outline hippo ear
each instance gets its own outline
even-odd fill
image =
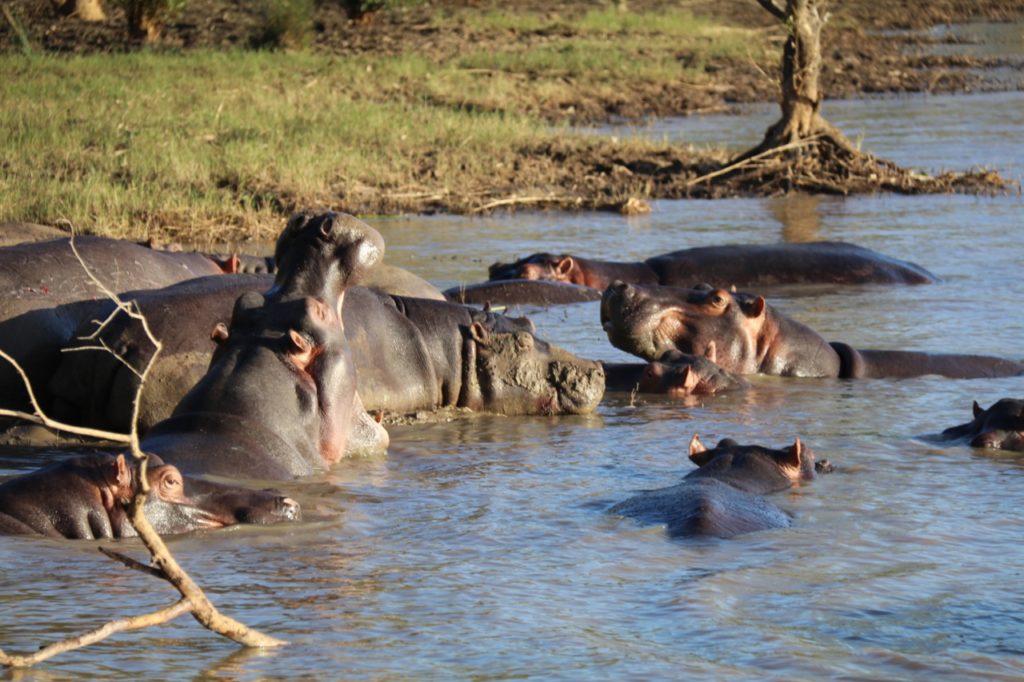
[[[131,472],[127,465],[124,454],[121,453],[116,456],[116,483],[119,488],[127,488],[131,483]]]
[[[211,331],[210,338],[219,345],[221,345],[229,339],[230,335],[228,328],[223,322],[217,322]]]
[[[230,256],[224,259],[215,261],[224,274],[235,274],[241,271],[241,262],[239,256],[236,254],[231,254]]]
[[[288,353],[290,359],[301,371],[305,371],[317,355],[317,349],[307,336],[292,328],[289,332],[289,338],[291,342],[291,347]]]
[[[796,437],[793,445],[785,449],[786,456],[785,463],[795,467],[800,467],[802,455],[804,451],[804,447],[798,436]]]
[[[693,461],[701,454],[707,451],[707,449],[700,439],[698,434],[694,433],[689,444],[689,458]]]
[[[729,289],[730,293],[737,293],[737,288],[735,284],[732,284]]]
[[[489,342],[490,334],[489,330],[480,321],[474,321],[470,326],[470,335],[477,343],[485,345]]]
[[[766,307],[766,302],[764,296],[758,296],[750,303],[748,317],[758,318],[763,315]]]
[[[983,414],[984,410],[983,410],[975,399],[972,406],[974,418],[978,418]]]
[[[568,276],[574,267],[574,261],[572,256],[566,255],[557,260],[555,268],[557,273],[561,276]]]

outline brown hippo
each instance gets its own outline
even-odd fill
[[[135,530],[128,521],[123,505],[135,492],[138,470],[124,455],[91,454],[71,458],[0,483],[0,534],[35,534],[76,539],[117,538],[135,536]],[[299,520],[301,513],[297,502],[272,490],[259,491],[182,476],[177,468],[152,456],[146,473],[150,489],[144,509],[147,518],[159,534],[166,535],[243,524],[269,524]]]
[[[593,260],[564,255],[537,253],[510,264],[494,263],[489,270],[490,280],[522,279],[549,280],[602,289],[616,281],[647,285],[691,286],[699,282],[722,287],[761,287],[791,284],[919,284],[935,282],[937,278],[919,265],[886,256],[866,248],[844,242],[807,242],[809,243],[747,244],[690,248],[650,258],[642,262],[616,262]]]
[[[463,407],[504,414],[565,413],[593,411],[603,394],[603,373],[596,363],[582,360],[533,337],[530,320],[505,317],[448,302],[384,295],[355,285],[344,296],[342,317],[357,374],[359,395],[367,409],[403,413],[447,407]],[[165,348],[143,400],[139,425],[144,430],[167,416],[185,393],[204,373],[214,346],[209,340],[209,329],[230,315],[232,301],[243,292],[266,287],[265,276],[237,276],[202,278],[134,296]],[[66,420],[111,429],[124,429],[129,424],[131,400],[139,379],[124,364],[105,351],[66,352],[49,387],[56,416]],[[135,367],[143,366],[153,351],[138,324],[121,316],[104,329],[102,341]],[[91,332],[91,325],[84,325],[78,335]]]
[[[786,489],[815,478],[814,454],[797,439],[789,448],[773,449],[754,445],[744,446],[725,438],[713,449],[707,450],[695,434],[689,445],[690,460],[700,467],[686,475],[681,483],[670,487],[646,491],[613,506],[609,513],[632,517],[646,523],[665,523],[670,537],[706,536],[729,537],[743,533],[791,526],[791,516],[761,496]]]
[[[999,400],[987,409],[982,409],[976,401],[973,404],[973,418],[970,422],[946,429],[941,434],[942,439],[967,441],[971,447],[999,449],[1024,452],[1024,400],[1004,398]]]
[[[278,239],[274,257],[278,268],[272,287],[264,294],[249,291],[236,300],[229,327],[220,322],[211,333],[217,344],[205,376],[180,400],[172,415],[152,428],[141,443],[144,450],[155,453],[188,472],[280,479],[312,474],[343,458],[354,435],[371,437],[386,445],[386,434],[364,411],[356,390],[356,378],[340,313],[348,284],[381,259],[385,244],[377,231],[351,216],[331,212],[313,216],[299,214],[292,218]]]
[[[659,359],[665,352],[678,351],[706,357],[728,371],[740,374],[765,374],[796,377],[897,378],[935,374],[956,378],[997,377],[1024,374],[1024,364],[996,357],[958,354],[937,354],[908,351],[856,350],[841,342],[829,343],[813,330],[773,309],[763,297],[717,289],[685,289],[659,286],[647,287],[615,282],[607,288],[602,301],[601,320],[610,340],[616,347],[649,360]]]
[[[676,397],[708,396],[731,390],[746,388],[749,384],[744,378],[726,371],[707,358],[675,352],[664,354],[660,360],[645,363],[614,363],[602,362],[606,378],[606,389],[610,391],[634,391],[638,393],[665,394]]]

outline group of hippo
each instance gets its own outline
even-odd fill
[[[773,308],[760,296],[734,290],[777,284],[928,283],[936,279],[922,268],[854,245],[831,242],[689,249],[630,264],[542,254],[491,267],[490,281],[443,292],[406,271],[383,264],[384,241],[376,230],[351,216],[329,212],[297,215],[287,222],[271,259],[169,251],[118,240],[88,237],[31,240],[17,225],[0,234],[15,243],[0,248],[0,349],[22,367],[43,410],[66,423],[125,432],[136,419],[144,450],[154,457],[146,512],[160,533],[177,533],[244,523],[275,523],[300,519],[299,503],[273,490],[258,491],[202,477],[284,480],[316,474],[354,453],[384,450],[389,445],[384,418],[451,410],[518,415],[583,414],[594,410],[607,389],[707,396],[747,386],[749,374],[813,377],[1002,376],[1024,373],[1021,363],[984,356],[865,350],[826,340]],[[764,497],[830,469],[799,441],[779,450],[725,440],[708,450],[695,435],[688,453],[696,468],[679,485],[638,495],[612,507],[611,512],[665,524],[671,534],[722,536],[789,525],[791,517]],[[123,537],[133,533],[122,508],[139,484],[134,463],[123,455],[81,454],[0,484],[0,533],[77,538]],[[638,363],[605,363],[583,359],[536,337],[530,320],[493,313],[489,304],[556,303],[601,299],[601,321],[612,344],[643,359]],[[973,421],[943,433],[976,446],[1024,450],[1024,401],[1006,399],[983,411],[976,403]],[[0,408],[30,411],[29,396],[18,373],[4,362],[0,367]],[[136,306],[148,323],[126,315],[94,286],[92,275]],[[135,410],[141,370],[155,355],[146,327],[163,343]],[[17,422],[7,422],[7,440],[24,437]]]

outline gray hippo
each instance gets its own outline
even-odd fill
[[[970,422],[946,429],[940,434],[940,439],[967,441],[971,447],[999,449],[1024,452],[1024,400],[1004,398],[999,400],[987,409],[982,409],[976,401],[973,404],[973,418]]]
[[[573,413],[593,411],[604,393],[604,375],[597,363],[582,360],[533,336],[529,320],[498,315],[448,302],[381,294],[356,285],[347,290],[342,307],[342,317],[356,370],[359,394],[367,410],[401,413],[455,407],[506,414]],[[211,328],[229,316],[233,300],[241,293],[268,286],[266,276],[206,277],[134,296],[165,349],[143,398],[139,427],[146,429],[167,416],[184,394],[203,375],[214,347],[209,338]],[[103,351],[66,352],[49,386],[55,415],[65,420],[111,429],[124,429],[129,424],[131,401],[139,379],[120,360]],[[106,327],[101,340],[135,368],[143,366],[152,352],[139,324],[121,316]],[[89,333],[93,325],[84,325],[78,335]],[[84,346],[96,345],[91,341],[81,341]]]
[[[351,216],[329,212],[314,216],[294,215],[278,239],[274,257],[278,269],[272,286],[263,294],[248,291],[236,300],[229,325],[216,324],[211,335],[217,343],[205,375],[180,401],[172,414],[149,430],[140,447],[160,456],[186,472],[277,479],[311,475],[340,460],[350,449],[350,440],[369,439],[365,447],[386,446],[386,433],[364,410],[356,390],[355,374],[340,313],[348,285],[363,271],[380,261],[385,244],[377,231]]]
[[[445,299],[464,304],[517,305],[528,305],[547,306],[600,300],[601,292],[589,287],[555,281],[522,279],[504,279],[454,287],[443,291]]]
[[[690,459],[699,467],[685,476],[682,482],[674,486],[643,492],[611,507],[609,513],[634,518],[645,523],[663,523],[671,537],[711,536],[725,538],[744,533],[791,526],[791,520],[788,514],[762,496],[783,490],[815,478],[816,467],[813,453],[797,439],[789,448],[774,449],[753,445],[740,445],[730,439],[724,439],[713,449],[706,449],[695,434],[689,445]],[[826,464],[820,471],[831,470]]]
[[[139,471],[124,455],[89,454],[64,460],[0,483],[0,534],[35,534],[76,539],[121,538],[136,535],[123,506],[134,495]],[[161,535],[175,534],[242,524],[273,524],[301,519],[300,507],[297,502],[272,490],[255,491],[235,486],[182,476],[177,468],[153,456],[146,471],[150,490],[143,513]]]
[[[764,374],[795,377],[900,378],[933,374],[954,378],[999,377],[1024,374],[1024,364],[991,356],[880,350],[857,350],[842,342],[827,342],[811,328],[787,317],[767,304],[763,297],[711,288],[689,289],[661,286],[642,286],[616,282],[605,290],[601,308],[601,321],[611,343],[618,348],[649,360],[659,359],[664,353],[676,351],[706,357],[728,371],[738,374]]]
[[[489,280],[524,279],[556,281],[605,290],[613,281],[647,285],[690,286],[699,282],[721,287],[761,287],[792,284],[921,284],[935,282],[937,278],[919,265],[889,257],[861,246],[840,242],[807,242],[809,243],[743,244],[691,248],[653,257],[641,262],[615,262],[586,259],[572,256],[537,253],[510,264],[496,263],[489,268]]]

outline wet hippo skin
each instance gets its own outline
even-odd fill
[[[640,286],[617,282],[609,286],[602,299],[601,322],[611,342],[616,347],[649,360],[657,360],[667,352],[681,352],[708,358],[727,371],[739,374],[765,374],[796,377],[897,378],[935,374],[956,378],[1017,376],[1024,373],[1024,363],[990,356],[881,350],[857,350],[841,342],[829,343],[811,328],[778,312],[760,296],[709,288],[693,289],[659,286]]]
[[[359,394],[366,409],[401,413],[445,407],[463,407],[507,414],[590,411],[603,395],[603,370],[595,363],[577,358],[532,336],[532,325],[528,320],[489,313],[449,302],[385,295],[358,286],[347,289],[342,316],[356,369]],[[167,416],[189,388],[204,374],[215,345],[209,341],[210,328],[229,316],[233,300],[243,292],[268,286],[266,277],[234,276],[199,279],[140,295],[137,300],[165,347],[140,410],[140,428],[146,429]],[[117,359],[102,351],[66,353],[50,385],[55,413],[68,420],[113,429],[126,428],[138,378]],[[139,324],[121,317],[109,325],[101,338],[134,366],[142,366],[153,351]],[[77,335],[84,335],[92,329],[85,325]]]
[[[135,536],[135,530],[128,521],[123,505],[135,492],[138,470],[133,461],[123,455],[90,454],[70,458],[0,483],[0,534],[35,534],[76,539],[117,538]],[[240,524],[270,524],[299,520],[301,515],[298,503],[276,491],[256,491],[237,486],[185,477],[172,465],[165,464],[157,457],[152,457],[146,474],[150,489],[143,512],[156,531],[162,535],[175,534]]]
[[[601,289],[616,281],[647,285],[690,286],[700,283],[721,287],[761,287],[786,284],[922,284],[936,281],[935,276],[916,264],[896,259],[856,245],[840,242],[807,242],[809,243],[741,244],[690,248],[650,258],[642,262],[619,262],[592,260],[573,256],[537,253],[510,264],[496,263],[489,267],[490,280],[524,279],[557,281]]]
[[[141,445],[187,472],[282,480],[321,471],[344,457],[353,434],[373,434],[375,426],[382,446],[386,446],[386,435],[364,410],[356,392],[355,375],[341,317],[341,306],[350,281],[380,260],[384,250],[383,240],[373,228],[345,214],[326,213],[313,216],[300,214],[292,218],[278,239],[275,255],[278,270],[272,286],[263,294],[248,291],[236,300],[229,325],[215,324],[211,335],[217,345],[205,375],[179,402],[170,417],[153,426]]]
[[[646,491],[613,506],[608,513],[631,517],[643,523],[665,524],[668,534],[673,537],[711,536],[724,538],[755,531],[791,526],[790,516],[762,496],[790,488],[815,477],[814,454],[797,439],[789,448],[773,449],[754,445],[744,446],[725,438],[714,449],[707,449],[695,434],[689,445],[690,459],[699,467],[685,476],[682,482],[670,487]]]

